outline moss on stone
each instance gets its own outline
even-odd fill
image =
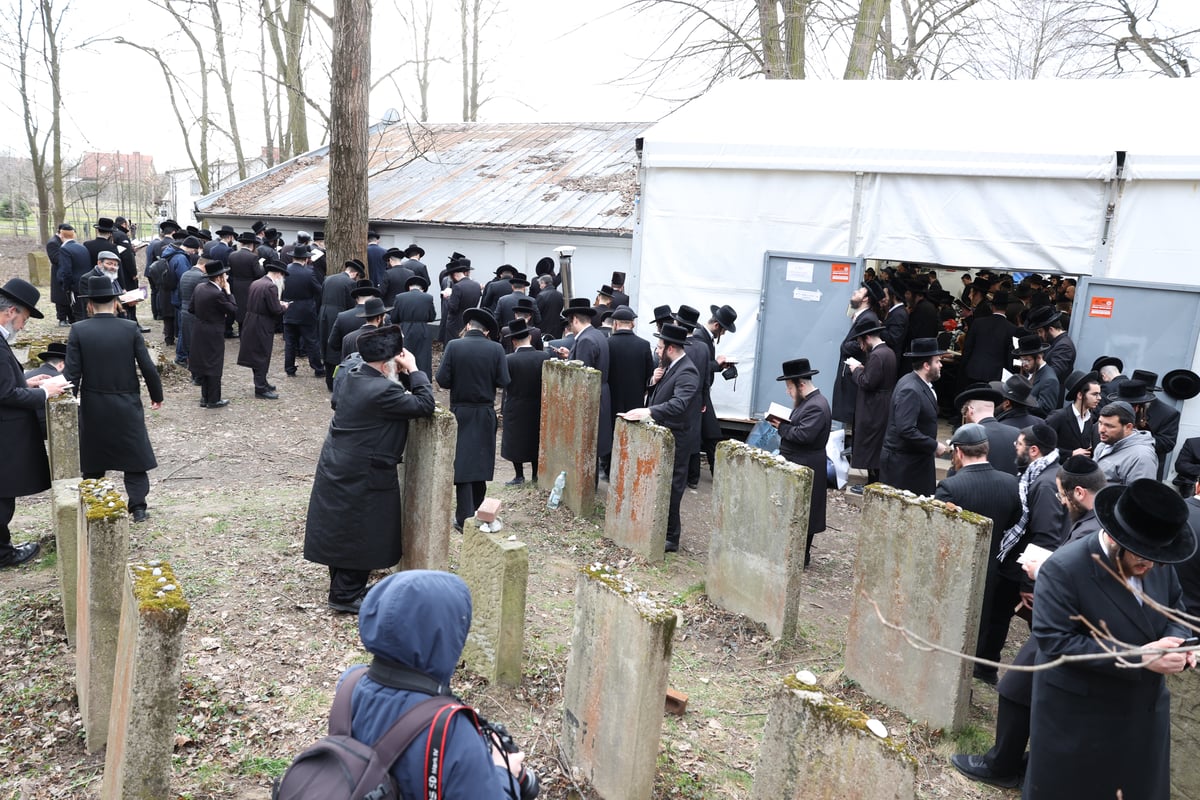
[[[127,513],[126,503],[117,490],[112,482],[102,479],[83,479],[79,485],[80,497],[85,507],[85,513],[87,521],[94,521],[119,518]]]
[[[917,761],[904,744],[891,735],[881,738],[872,733],[867,726],[870,717],[860,710],[852,707],[817,686],[803,683],[792,674],[783,679],[784,687],[805,699],[812,711],[828,723],[843,729],[851,729],[863,736],[879,741],[881,745],[904,760],[916,766]]]
[[[634,605],[640,615],[649,622],[665,626],[666,639],[669,643],[678,619],[673,609],[650,598],[642,589],[626,579],[611,565],[596,563],[580,568],[583,574]]]
[[[134,596],[140,615],[157,618],[157,627],[170,631],[176,630],[185,623],[190,611],[190,606],[169,563],[160,561],[130,563],[129,568]]]
[[[976,526],[986,525],[990,531],[991,521],[987,518],[974,512],[968,511],[956,505],[929,497],[920,497],[907,490],[903,490],[881,483],[875,483],[867,486],[864,492],[864,499],[875,495],[897,499],[907,504],[920,507],[929,515],[940,513],[944,516],[961,519]]]

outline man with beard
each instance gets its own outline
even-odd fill
[[[520,485],[524,483],[523,463],[531,463],[531,480],[536,483],[538,475],[542,375],[543,363],[552,356],[548,351],[534,349],[531,344],[530,328],[524,320],[513,320],[504,336],[512,342],[513,351],[505,357],[511,381],[505,390],[503,405],[503,429],[501,443],[501,456],[513,463],[515,475],[506,485]]]
[[[1018,338],[1018,346],[1011,354],[1020,359],[1022,374],[1030,380],[1032,388],[1032,397],[1036,405],[1034,413],[1044,418],[1062,406],[1062,389],[1055,372],[1044,360],[1044,353],[1050,348],[1036,334]]]
[[[946,446],[937,440],[937,400],[933,387],[941,373],[941,357],[946,351],[938,348],[936,339],[914,339],[911,351],[903,353],[903,357],[912,362],[912,370],[898,381],[892,393],[887,426],[885,430],[880,463],[880,481],[899,489],[905,489],[920,495],[932,495],[936,484],[935,457],[946,453]]]
[[[701,432],[701,449],[708,463],[711,477],[715,470],[716,445],[723,435],[711,398],[711,388],[717,373],[723,371],[726,365],[726,356],[715,354],[715,343],[719,342],[725,332],[736,332],[737,311],[728,305],[718,306],[710,305],[711,317],[705,325],[694,327],[693,336],[705,344],[708,354],[706,369],[700,369],[702,380],[707,380],[705,403],[702,413]],[[698,485],[701,468],[700,452],[690,457],[688,480],[689,486]]]
[[[329,276],[323,281],[320,306],[318,314],[317,343],[322,348],[326,385],[331,392],[333,385],[333,373],[340,361],[340,348],[336,349],[329,347],[330,334],[339,314],[354,307],[356,303],[352,294],[358,280],[364,276],[366,269],[360,260],[349,260],[344,263],[343,271],[335,275]],[[409,341],[408,347],[412,353],[412,345]]]
[[[1140,478],[1156,478],[1158,467],[1158,459],[1154,449],[1153,437],[1149,431],[1135,429],[1136,415],[1130,403],[1123,399],[1113,401],[1102,407],[1098,414],[1097,428],[1099,441],[1094,451],[1094,457],[1110,483],[1127,485]],[[1147,396],[1144,384],[1131,380],[1120,385],[1119,390],[1121,394],[1134,400]]]
[[[1018,375],[1013,375],[1004,381],[995,381],[988,383],[996,392],[1000,399],[996,407],[996,420],[1019,430],[1044,421],[1031,412],[1037,403],[1032,399],[1032,387],[1028,380]]]
[[[472,270],[471,261],[465,257],[457,257],[452,260],[446,270],[451,282],[450,286],[443,290],[442,295],[446,299],[445,314],[445,343],[451,341],[459,337],[465,325],[465,312],[469,309],[479,306],[481,295],[480,285],[469,277]]]
[[[611,455],[613,428],[611,409],[611,392],[608,384],[609,372],[609,351],[607,339],[602,332],[592,326],[591,321],[597,312],[585,298],[572,298],[564,312],[567,330],[575,334],[575,339],[569,351],[565,348],[558,348],[558,357],[581,361],[586,366],[599,370],[601,387],[597,447],[598,465],[607,463],[606,459]],[[597,480],[601,476],[598,469]]]
[[[112,233],[112,243],[120,261],[120,269],[121,285],[127,290],[132,290],[138,288],[138,276],[135,247],[130,237],[130,228],[128,220],[124,216],[119,216],[114,219],[114,227]],[[137,323],[137,306],[139,301],[124,303],[122,316]],[[138,323],[140,333],[150,333],[150,328]]]
[[[878,481],[883,444],[893,391],[896,384],[894,354],[882,339],[883,328],[875,315],[864,312],[856,321],[851,332],[859,354],[865,353],[866,364],[853,357],[848,357],[842,367],[851,377],[855,391],[854,435],[851,462],[853,468],[866,470],[868,484]],[[851,487],[851,492],[862,493],[863,486],[858,485]]]
[[[499,332],[495,320],[485,309],[469,308],[464,313],[466,329],[462,336],[447,344],[436,378],[439,385],[450,391],[450,407],[458,423],[454,473],[456,505],[452,526],[461,533],[464,520],[474,515],[486,494],[486,483],[494,477],[497,421],[494,405],[496,390],[506,388],[511,382],[503,347],[491,338]]]
[[[405,260],[401,263],[416,275],[421,276],[425,281],[427,288],[430,284],[430,278],[427,266],[420,259],[425,258],[425,250],[418,245],[414,243],[405,248],[404,252]]]
[[[780,455],[790,462],[809,467],[813,474],[810,499],[804,566],[808,567],[811,562],[811,548],[815,534],[826,529],[827,484],[826,449],[832,422],[832,415],[828,403],[810,379],[819,371],[811,368],[808,359],[797,359],[783,363],[783,373],[776,381],[786,381],[786,390],[794,405],[788,420],[768,417],[768,422],[777,429],[780,439]]]
[[[1063,328],[1062,312],[1050,305],[1036,307],[1029,312],[1026,322],[1026,328],[1035,332],[1048,347],[1044,355],[1045,363],[1050,366],[1061,384],[1074,368],[1076,353],[1075,345]]]
[[[384,305],[382,299],[376,296],[368,296],[364,303],[356,307],[355,316],[361,324],[358,328],[349,332],[342,338],[341,347],[341,362],[357,351],[357,343],[360,336],[386,324],[387,316],[393,309]]]
[[[328,605],[333,611],[356,614],[360,608],[371,570],[391,568],[401,559],[401,492],[396,469],[404,453],[410,419],[433,416],[435,402],[428,376],[416,369],[415,359],[404,347],[398,326],[391,326],[363,335],[358,344],[363,363],[347,373],[332,398],[334,413],[317,465],[306,518],[304,559],[329,566]]]
[[[287,270],[287,266],[278,261],[268,261],[265,266],[266,274],[250,284],[246,300],[246,308],[238,311],[242,318],[238,325],[241,333],[237,364],[252,369],[255,398],[271,400],[278,399],[276,387],[268,382],[267,376],[272,355],[275,331],[282,318],[287,305],[279,300]]]
[[[847,359],[866,360],[858,338],[855,332],[859,320],[864,318],[874,323],[878,323],[878,316],[871,306],[882,297],[883,291],[878,282],[865,282],[852,293],[848,308],[852,319],[850,330],[840,346],[839,355],[839,371],[834,383],[831,407],[834,419],[841,422],[848,428],[853,428],[855,421],[857,385],[853,377],[853,372],[846,364]],[[896,373],[895,365],[893,364],[893,379]]]
[[[232,295],[238,307],[235,318],[240,336],[243,332],[245,317],[249,308],[249,291],[252,284],[265,276],[264,268],[256,251],[257,237],[251,232],[244,232],[235,238],[239,248],[227,255],[226,262],[230,269],[227,276]]]
[[[192,295],[191,312],[194,318],[189,360],[189,368],[199,381],[201,389],[200,407],[211,409],[223,408],[229,404],[229,399],[223,399],[221,386],[225,351],[225,319],[236,312],[236,305],[230,294],[226,274],[229,268],[216,259],[208,259],[204,267],[205,280],[197,285]]]
[[[389,248],[385,254],[385,261],[387,268],[380,283],[381,297],[386,305],[392,305],[396,295],[405,291],[406,282],[414,275],[412,270],[405,266],[406,258],[403,251],[398,248]]]
[[[1054,429],[1058,437],[1060,460],[1064,461],[1073,455],[1092,456],[1092,446],[1096,420],[1095,411],[1099,405],[1101,394],[1098,378],[1095,373],[1076,370],[1067,377],[1065,398],[1067,405],[1051,413],[1045,423]]]
[[[415,357],[420,370],[429,375],[432,371],[432,339],[428,325],[436,319],[436,312],[433,299],[428,293],[429,282],[427,278],[415,273],[406,283],[405,290],[396,296],[391,317],[392,324],[398,324],[402,329],[407,348]]]
[[[555,287],[553,275],[538,275],[537,281],[539,288],[535,299],[544,332],[553,339],[562,338],[564,330],[562,312],[564,305],[564,299],[562,293]]]
[[[98,254],[96,266],[84,275],[76,288],[76,293],[85,303],[89,300],[87,292],[92,277],[102,277],[108,280],[115,296],[122,294],[126,290],[121,281],[119,256],[111,251],[102,251]],[[118,317],[127,318],[123,307],[116,312]]]

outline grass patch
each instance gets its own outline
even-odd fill
[[[706,589],[704,581],[700,581],[689,586],[674,595],[672,601],[672,605],[679,607],[685,606],[693,600],[703,595]]]
[[[956,753],[979,754],[987,752],[993,744],[992,732],[975,725],[968,725],[953,732],[951,737]]]
[[[253,756],[243,759],[237,767],[240,774],[252,777],[259,777],[274,778],[283,774],[291,763],[291,759],[278,757]]]

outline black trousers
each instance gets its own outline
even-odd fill
[[[455,483],[456,499],[455,521],[461,526],[466,519],[474,516],[475,512],[486,497],[486,481],[481,481],[462,483]]]
[[[324,364],[321,358],[321,352],[317,344],[317,327],[315,323],[298,324],[284,322],[283,327],[285,350],[285,371],[290,375],[296,372],[296,357],[298,350],[302,350],[307,357],[310,365],[315,373],[324,373]]]
[[[687,483],[690,454],[680,452],[681,448],[677,447],[674,459],[668,517],[667,532],[667,541],[676,545],[680,542],[681,530],[680,505]]]
[[[365,594],[370,571],[347,569],[329,566],[330,584],[328,598],[329,602],[349,604]]]
[[[524,477],[523,462],[512,461],[515,477],[520,478]],[[531,465],[532,475],[531,479],[535,482],[537,481],[538,471],[538,462],[536,461],[529,462]]]
[[[265,392],[269,390],[269,384],[267,380],[267,374],[268,370],[265,368],[252,368],[254,388],[257,393]]]
[[[147,472],[124,472],[124,484],[128,500],[128,507],[130,511],[146,508],[150,483]],[[81,476],[86,479],[99,479],[104,477],[105,472],[86,472]]]
[[[719,440],[715,439],[703,439],[701,451],[691,455],[688,466],[687,483],[691,485],[698,484],[701,473],[701,452],[707,457],[711,478],[715,473],[715,456],[716,446]]]
[[[200,382],[201,392],[201,402],[210,404],[218,402],[222,399],[222,376],[200,375],[198,378]]]
[[[324,362],[325,380],[328,390],[332,391],[333,388],[334,374],[339,364],[331,362]]]
[[[986,582],[981,621],[979,640],[975,656],[993,661],[999,661],[1009,630],[1015,607],[1020,601],[1020,583],[996,573],[990,588]]]
[[[1020,774],[1024,769],[1024,753],[1030,737],[1031,719],[1031,708],[999,695],[994,745],[984,756],[989,767],[998,775],[1007,777]]]
[[[56,316],[59,321],[66,321],[71,322],[75,321],[74,309],[69,301],[64,301],[60,300],[55,302]]]
[[[11,535],[9,525],[15,513],[15,497],[0,497],[0,559],[4,559],[12,553]]]
[[[176,341],[176,316],[161,317],[163,324],[164,343],[169,346],[175,345]]]

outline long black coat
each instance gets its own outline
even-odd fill
[[[320,278],[309,266],[296,262],[289,265],[280,299],[290,302],[284,313],[284,324],[309,325],[317,326],[317,307],[321,294],[322,284]]]
[[[1161,481],[1164,476],[1169,454],[1174,450],[1178,437],[1181,415],[1179,411],[1164,401],[1155,398],[1149,405],[1146,411],[1147,425],[1154,439],[1154,447],[1159,460],[1157,479]]]
[[[937,446],[937,405],[932,391],[916,372],[910,371],[898,381],[893,393],[881,458],[880,481],[896,488],[909,490],[919,495],[932,495],[935,489],[935,457]]]
[[[391,381],[365,363],[349,373],[333,399],[335,410],[317,465],[306,518],[304,559],[344,569],[361,570],[384,569],[399,562],[401,554],[401,493],[396,468],[403,455],[408,433],[408,420],[433,415],[435,403],[428,377],[419,371],[409,375],[409,390]]]
[[[340,313],[355,307],[356,302],[351,293],[355,286],[354,280],[344,271],[325,278],[322,287],[318,321],[318,341],[323,349],[323,360],[328,363],[340,363],[340,348],[329,347],[329,338],[334,323]]]
[[[851,464],[854,468],[878,470],[880,464],[883,442],[887,426],[892,394],[896,384],[895,353],[884,343],[880,343],[867,354],[862,369],[854,371],[851,376],[855,390],[855,406],[853,440]]]
[[[576,337],[570,352],[570,359],[582,361],[585,366],[599,370],[601,374],[600,383],[601,388],[599,422],[597,442],[597,456],[605,456],[611,453],[614,423],[609,382],[609,354],[608,341],[604,334],[593,328],[585,327]]]
[[[521,348],[506,356],[510,382],[505,391],[503,406],[503,428],[501,440],[501,457],[516,463],[532,462],[536,465],[539,454],[542,371],[543,364],[552,356],[549,352],[535,349],[530,346]]]
[[[615,330],[608,339],[609,355],[609,382],[612,413],[616,414],[643,406],[648,385],[654,369],[654,362],[649,342],[630,330]]]
[[[660,381],[651,388],[647,402],[651,418],[659,424],[671,430],[675,439],[676,461],[684,453],[698,452],[701,442],[699,421],[701,404],[700,377],[693,363],[684,357],[667,369]]]
[[[87,320],[81,320],[72,325],[68,337],[65,376],[80,389],[80,466],[83,473],[117,470],[125,472],[144,472],[158,466],[146,429],[137,371],[141,373],[153,402],[162,402],[164,396],[161,380],[136,323],[107,314],[98,314]]]
[[[193,315],[191,337],[189,348],[189,369],[197,376],[220,377],[223,372],[225,348],[224,332],[226,315],[236,313],[236,303],[231,296],[210,280],[205,280],[198,284],[193,292],[190,311]]]
[[[512,284],[507,279],[495,278],[483,286],[479,306],[491,312],[495,317],[497,314],[497,307],[499,300],[513,292]]]
[[[50,488],[51,483],[48,459],[43,442],[36,412],[36,408],[44,408],[47,394],[41,389],[28,388],[21,365],[5,339],[0,335],[0,439],[3,443],[5,457],[0,460],[0,497],[16,497],[35,494]]]
[[[53,377],[59,374],[59,370],[49,363],[45,363],[34,369],[25,371],[23,376],[27,379],[40,375],[44,375]],[[46,416],[46,407],[43,405],[36,408],[37,416],[43,439],[47,439]]]
[[[857,384],[850,370],[843,362],[848,358],[854,358],[865,362],[864,355],[855,337],[848,331],[839,348],[838,375],[834,382],[831,406],[834,419],[850,425],[855,423]],[[867,308],[852,321],[849,331],[853,330],[859,319],[863,319],[878,322],[878,316],[873,310]],[[893,386],[896,375],[896,370],[894,366],[892,370]]]
[[[344,345],[345,337],[362,326],[364,318],[357,314],[363,309],[360,304],[338,313],[332,324],[328,335],[323,345],[327,353],[335,356],[332,362],[339,363],[344,359]]]
[[[1119,789],[1130,800],[1167,800],[1170,794],[1170,700],[1163,676],[1145,669],[1119,668],[1112,659],[1072,663],[1034,674],[1029,765],[1022,797],[1026,800],[1115,797]],[[1035,590],[1032,630],[1038,645],[1037,663],[1045,663],[1063,655],[1104,652],[1082,623],[1071,618],[1078,616],[1098,625],[1102,620],[1116,639],[1137,646],[1170,635],[1189,637],[1188,630],[1141,604],[1127,588],[1109,575],[1093,559],[1098,556],[1112,570],[1112,562],[1103,552],[1097,535],[1067,543],[1041,566]],[[1155,567],[1143,576],[1143,593],[1166,606],[1182,610],[1180,582],[1171,567]]]
[[[399,294],[405,292],[407,281],[414,276],[413,271],[402,264],[397,266],[389,267],[385,272],[380,284],[380,289],[385,306],[392,306],[394,298]]]
[[[1075,369],[1074,365],[1076,358],[1076,348],[1069,335],[1064,332],[1050,342],[1050,347],[1043,355],[1044,360],[1054,371],[1060,383],[1065,382],[1070,373]]]
[[[512,291],[500,297],[497,302],[495,316],[501,328],[508,325],[515,319],[515,308],[519,299],[529,297],[523,292]],[[535,326],[540,326],[542,319],[535,302],[531,323]]]
[[[996,470],[1015,476],[1019,473],[1016,461],[1015,442],[1020,433],[1019,429],[999,421],[994,416],[979,421],[988,435],[989,449],[987,460]]]
[[[710,333],[706,327],[700,326],[694,330],[693,338],[706,345],[703,354],[706,358],[702,363],[696,363],[701,376],[703,399],[701,425],[702,439],[706,441],[719,440],[722,436],[722,431],[711,398],[711,388],[720,365],[715,361],[715,344]],[[700,357],[700,350],[687,350],[690,357],[694,352]]]
[[[1032,375],[1032,391],[1030,398],[1036,401],[1038,407],[1033,412],[1044,418],[1054,411],[1061,407],[1063,399],[1061,386],[1053,369],[1047,365],[1043,365]]]
[[[491,480],[494,472],[497,421],[494,406],[496,390],[506,388],[510,382],[506,357],[500,344],[489,339],[483,331],[469,330],[462,337],[447,344],[436,376],[437,383],[450,391],[450,407],[458,423],[454,476],[455,484]]]
[[[1026,502],[1029,514],[1024,534],[1011,548],[1003,562],[999,562],[999,574],[1012,581],[1021,583],[1028,591],[1031,584],[1021,565],[1016,562],[1027,546],[1031,543],[1049,550],[1056,550],[1064,543],[1071,526],[1066,510],[1057,496],[1056,477],[1061,465],[1054,463],[1047,466],[1038,477],[1028,488]]]
[[[252,283],[264,276],[265,271],[259,261],[258,253],[251,249],[239,249],[228,256],[229,271],[227,277],[231,293],[238,307],[235,317],[239,327],[240,335],[248,311],[249,291]]]
[[[542,339],[542,333],[540,329],[534,326],[527,327],[527,332],[530,338],[530,346],[540,351],[545,349],[545,344]],[[506,354],[510,354],[514,351],[512,343],[514,338],[508,336],[510,329],[509,325],[501,328],[501,343]]]
[[[888,311],[883,320],[884,330],[881,335],[884,340],[897,356],[898,374],[901,377],[910,370],[910,361],[903,357],[908,336],[909,318],[907,308],[902,304],[898,304]]]
[[[814,472],[810,500],[808,534],[814,534],[826,530],[827,480],[827,458],[825,450],[831,430],[832,414],[828,403],[817,389],[806,397],[801,399],[792,410],[789,421],[780,423],[778,430],[780,441],[780,455],[790,462],[809,467]]]
[[[537,293],[535,303],[542,321],[542,329],[554,339],[563,337],[565,323],[561,316],[564,305],[564,300],[562,292],[552,286]]]
[[[967,465],[941,481],[937,487],[934,495],[935,499],[952,503],[964,509],[988,518],[992,523],[988,564],[991,571],[1005,530],[1018,522],[1021,512],[1018,481],[1016,477],[996,469],[989,463]]]
[[[963,348],[963,367],[968,383],[1000,380],[1003,370],[1012,366],[1013,337],[1017,334],[1017,327],[1001,313],[972,318],[967,331]]]
[[[237,364],[246,367],[265,370],[269,367],[272,354],[276,327],[284,314],[279,298],[279,291],[269,276],[263,276],[249,285],[240,336]],[[239,314],[244,311],[239,304]]]
[[[404,339],[404,346],[415,356],[419,370],[432,374],[432,339],[428,324],[437,318],[432,296],[418,288],[414,288],[396,295],[390,322],[400,325]]]
[[[446,299],[445,316],[445,342],[458,338],[465,325],[464,318],[465,311],[469,308],[477,307],[480,303],[481,291],[479,284],[470,278],[464,278],[451,286],[450,296]]]

